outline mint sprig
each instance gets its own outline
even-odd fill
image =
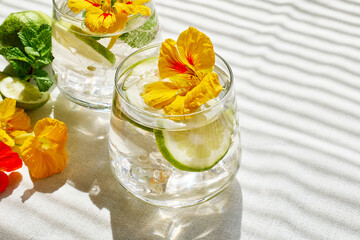
[[[17,34],[23,45],[23,47],[6,46],[0,49],[0,53],[12,66],[18,77],[19,77],[23,82],[33,77],[40,91],[44,92],[49,90],[53,83],[49,75],[43,70],[41,68],[51,63],[53,59],[51,51],[51,26],[47,24],[42,24],[38,30],[28,27],[24,27]]]
[[[130,46],[133,48],[140,48],[148,44],[153,40],[154,40],[157,34],[159,26],[157,15],[154,12],[152,15],[145,24],[138,28],[132,31],[123,34],[119,36],[119,39],[124,41],[125,42]]]

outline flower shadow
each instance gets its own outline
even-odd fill
[[[3,193],[0,194],[0,203],[2,199],[6,198],[12,194],[14,190],[18,187],[23,178],[21,173],[17,172],[12,172],[8,175],[9,181],[9,183],[6,189]]]

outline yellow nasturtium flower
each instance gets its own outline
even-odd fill
[[[30,124],[30,119],[24,111],[24,110],[20,108],[16,108],[16,99],[6,98],[0,104],[0,141],[12,147],[16,145],[10,134],[15,131],[29,131],[31,127]]]
[[[68,157],[65,148],[67,137],[67,129],[66,124],[55,119],[45,118],[36,123],[34,130],[34,136],[29,136],[24,142],[20,149],[23,161],[28,168],[32,177],[39,179],[44,178],[62,172],[66,166]]]
[[[180,34],[176,42],[171,39],[167,39],[161,44],[158,66],[161,81],[154,82],[145,86],[145,91],[141,94],[146,104],[157,109],[163,109],[166,115],[179,115],[188,114],[194,112],[203,104],[219,95],[223,88],[219,81],[218,75],[213,72],[215,61],[215,55],[211,41],[205,34],[192,27]]]
[[[85,24],[88,29],[93,32],[98,33],[114,33],[123,29],[127,22],[129,14],[130,15],[138,14],[139,13],[143,15],[150,16],[151,12],[150,8],[142,5],[150,0],[139,0],[127,1],[117,0],[112,6],[112,0],[69,0],[68,3],[69,8],[76,14],[86,9]]]
[[[16,99],[7,98],[0,102],[0,129],[2,129],[6,131],[7,132],[11,132],[16,130],[25,131],[29,131],[31,128],[30,123],[30,119],[24,111],[24,110],[20,108],[16,108]]]

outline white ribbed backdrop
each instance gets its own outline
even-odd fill
[[[360,6],[360,0],[221,0],[157,0],[157,9],[164,38],[175,38],[190,25],[204,32],[212,39],[216,52],[226,59],[233,69],[236,82],[239,110],[243,153],[240,170],[234,183],[218,197],[204,204],[189,208],[175,210],[150,206],[136,199],[121,188],[111,174],[108,164],[107,143],[108,114],[95,112],[78,107],[68,101],[55,88],[50,102],[42,108],[30,113],[33,121],[49,116],[65,121],[69,129],[69,139],[67,147],[69,155],[69,165],[63,173],[44,180],[32,182],[25,166],[19,171],[23,177],[17,177],[7,191],[0,196],[0,239],[233,239],[360,239]],[[32,9],[41,10],[51,15],[51,0],[16,1],[0,0],[0,22],[11,12]],[[1,60],[2,70],[7,63]]]

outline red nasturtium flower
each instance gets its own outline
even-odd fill
[[[6,144],[2,142],[0,142],[0,193],[4,191],[7,187],[9,182],[7,174],[3,172],[11,172],[16,170],[22,167],[22,161],[17,153],[13,152],[12,151],[11,147]]]

